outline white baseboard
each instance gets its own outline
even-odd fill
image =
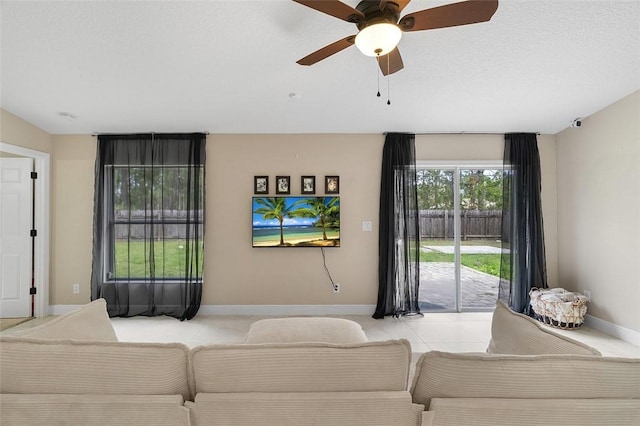
[[[626,328],[590,315],[585,315],[584,322],[587,326],[619,339],[637,346],[640,346],[640,332]]]
[[[85,305],[50,305],[48,311],[48,315],[62,315],[84,306]]]
[[[273,316],[312,315],[360,315],[371,316],[375,311],[375,305],[201,305],[198,313],[205,315],[250,315]],[[49,310],[49,315],[61,315],[79,308],[84,305],[50,305]]]
[[[375,305],[201,305],[199,313],[207,315],[250,315],[273,316],[312,315],[362,315],[371,316],[375,311]]]

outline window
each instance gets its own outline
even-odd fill
[[[198,188],[193,186],[188,190],[189,168],[177,166],[106,166],[105,179],[113,182],[113,193],[107,196],[114,202],[105,204],[108,218],[106,232],[110,237],[105,240],[107,257],[107,264],[105,270],[105,280],[118,279],[144,280],[152,277],[165,280],[184,280],[188,275],[185,265],[188,257],[186,239],[195,239],[197,243],[198,260],[195,264],[195,276],[202,277],[203,231],[203,208],[195,211],[187,203],[195,198],[197,191],[202,199],[204,166],[197,166],[195,172],[200,183]]]
[[[136,134],[132,135],[99,135],[98,142],[94,212],[94,235],[92,285],[92,299],[105,298],[110,316],[157,315],[168,315],[183,319],[191,319],[198,310],[202,291],[204,238],[205,152],[205,134]]]

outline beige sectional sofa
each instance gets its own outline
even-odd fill
[[[640,360],[602,357],[581,344],[562,337],[560,345],[552,339],[561,337],[537,326],[536,351],[542,353],[545,344],[558,354],[457,354],[430,352],[420,355],[410,386],[411,348],[407,340],[364,342],[361,331],[351,323],[337,339],[328,338],[322,329],[341,325],[335,322],[310,324],[312,338],[305,339],[299,326],[294,327],[295,340],[286,332],[287,322],[261,323],[251,329],[247,340],[260,343],[203,346],[191,349],[179,344],[117,343],[103,301],[95,301],[78,311],[61,317],[20,336],[0,336],[0,424],[5,425],[241,425],[381,425],[552,425],[640,425]],[[511,329],[495,328],[490,349],[506,347],[503,336],[518,335],[518,326],[532,333],[527,317],[511,319]],[[495,316],[515,315],[499,304]],[[85,340],[92,329],[94,341]],[[335,342],[312,342],[327,339]]]
[[[189,426],[189,411],[184,406],[184,402],[193,398],[188,378],[188,348],[180,344],[157,344],[34,339],[23,337],[3,337],[0,341],[0,425],[100,425],[144,424]]]
[[[640,425],[640,360],[579,355],[526,355],[460,354],[429,352],[422,355],[416,367],[416,376],[411,389],[414,403],[423,404],[427,409],[423,415],[423,425],[587,425]]]
[[[410,343],[405,340],[350,344],[302,343],[226,345],[214,345],[195,348],[190,355],[191,376],[195,379],[195,401],[186,405],[192,410],[194,425],[369,425],[373,424],[411,426],[420,424],[423,407],[413,405],[407,386],[411,355]]]

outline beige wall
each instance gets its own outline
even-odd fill
[[[96,138],[89,135],[53,136],[53,150],[51,172],[52,204],[51,269],[50,305],[71,305],[88,303],[90,299],[90,287],[92,252],[92,232],[94,177],[94,167],[96,147]],[[73,294],[71,286],[75,283],[80,284],[81,294]]]
[[[203,304],[261,305],[276,304],[374,304],[377,296],[377,223],[381,156],[384,139],[382,135],[336,135],[213,135],[208,137],[207,156],[207,225],[205,248],[205,286]],[[334,280],[342,285],[340,294],[332,293],[330,282],[325,274],[320,250],[311,248],[285,249],[251,248],[251,201],[254,175],[269,175],[272,195],[275,175],[291,175],[292,194],[300,194],[300,175],[315,175],[318,194],[324,192],[324,175],[339,175],[341,203],[341,248],[325,249],[327,265]],[[362,232],[361,221],[373,221],[373,232]]]
[[[377,297],[379,179],[384,135],[300,135],[209,135],[207,143],[207,228],[206,232],[204,305],[323,305],[374,305]],[[325,249],[326,258],[332,277],[341,284],[341,294],[333,294],[324,270],[319,249],[260,249],[251,247],[251,202],[254,175],[269,175],[272,195],[275,175],[291,175],[292,195],[300,194],[300,175],[316,175],[318,193],[323,191],[324,175],[340,175],[342,241],[340,249]],[[78,304],[88,300],[91,269],[91,222],[93,203],[93,174],[96,140],[89,136],[54,136],[54,239],[52,257],[52,304]],[[459,135],[435,136],[418,136],[416,143],[419,160],[502,160],[503,140],[500,136]],[[539,142],[543,167],[543,207],[553,226],[546,238],[550,278],[554,283],[557,266],[555,255],[555,137],[541,135]],[[361,221],[373,221],[373,232],[361,231]],[[81,283],[81,295],[72,295],[72,283]]]
[[[202,304],[209,305],[296,304],[375,304],[377,290],[377,218],[381,155],[383,140],[382,135],[210,135],[207,142],[207,224],[205,248],[205,284]],[[93,190],[93,181],[96,139],[90,136],[54,136],[53,191],[54,195],[51,305],[79,304],[88,301],[90,292]],[[292,195],[300,194],[300,175],[316,175],[318,191],[323,191],[324,175],[340,175],[342,240],[340,249],[325,249],[326,260],[333,279],[341,284],[341,294],[333,294],[329,281],[325,274],[320,250],[308,248],[292,249],[259,249],[251,247],[251,201],[254,175],[269,175],[272,195],[275,175],[290,175]],[[374,221],[374,232],[361,232],[362,220]],[[80,283],[81,295],[72,295],[72,283]]]
[[[207,218],[205,287],[202,304],[210,305],[292,304],[296,305],[375,304],[377,295],[377,243],[380,168],[384,135],[294,135],[209,135],[207,145]],[[2,116],[2,137],[5,142],[51,153],[52,193],[51,268],[50,303],[55,306],[86,303],[90,296],[93,184],[96,138],[86,135],[51,135],[1,109]],[[323,176],[340,175],[342,248],[325,250],[327,264],[334,280],[341,284],[341,294],[333,294],[318,249],[251,249],[251,202],[254,175],[269,175],[273,187],[275,175],[291,175],[292,194],[300,194],[300,175],[316,175],[318,191],[323,191]],[[503,138],[498,135],[430,135],[416,137],[417,159],[437,161],[502,160]],[[555,231],[555,136],[538,136],[543,172],[543,207],[545,214],[547,257],[550,281],[554,283],[557,269]],[[373,221],[372,232],[361,231],[361,221]],[[80,284],[81,293],[75,296],[71,290],[74,283]]]
[[[558,228],[560,279],[562,286],[575,291],[590,290],[592,299],[589,308],[589,314],[640,333],[640,319],[638,303],[640,299],[640,92],[636,92],[597,113],[583,120],[581,128],[570,128],[557,135],[558,187]]]
[[[52,136],[37,127],[1,108],[0,109],[0,142],[11,144],[38,151],[47,153],[51,153]]]

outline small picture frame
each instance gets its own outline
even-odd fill
[[[325,176],[325,193],[328,194],[339,194],[339,176]]]
[[[254,176],[254,194],[268,194],[269,192],[269,177],[267,176]]]
[[[315,184],[315,176],[301,176],[301,193],[304,194],[314,194],[316,193]]]
[[[290,194],[290,176],[276,176],[276,194]]]

